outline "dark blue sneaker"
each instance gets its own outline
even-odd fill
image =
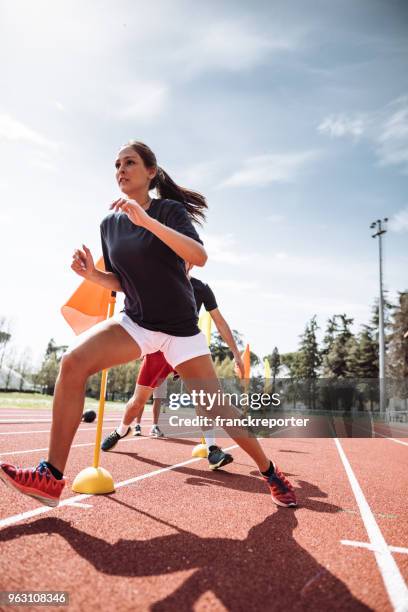
[[[119,441],[120,440],[126,437],[130,433],[131,429],[132,428],[128,427],[127,432],[122,436],[119,435],[116,429],[111,433],[107,436],[105,438],[102,443],[101,448],[104,451],[108,451],[114,448]]]
[[[210,469],[215,470],[220,468],[232,462],[233,462],[233,458],[231,454],[225,452],[219,447],[214,445],[209,448],[208,460]]]

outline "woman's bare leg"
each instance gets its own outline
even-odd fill
[[[160,416],[160,412],[162,399],[160,398],[155,398],[153,402],[152,410],[153,418],[153,424],[159,425],[158,424]]]
[[[130,426],[134,419],[136,418],[136,422],[140,423],[141,419],[144,409],[145,405],[151,396],[153,392],[153,388],[137,384],[133,395],[131,399],[127,402],[125,413],[122,420],[123,425]]]
[[[203,389],[206,393],[217,394],[221,389],[210,355],[204,355],[190,360],[178,365],[175,369],[180,375],[190,391],[196,390],[198,392]],[[244,428],[242,428],[242,438],[239,434],[239,428],[229,428],[228,431],[232,438],[256,463],[260,471],[265,471],[269,468],[270,462],[256,438],[246,437]],[[213,409],[206,415],[213,417],[219,415],[225,418],[238,418],[243,415],[231,404],[221,405],[215,403]]]
[[[63,356],[55,389],[53,405],[53,414],[48,461],[60,471],[64,471],[72,441],[80,423],[84,404],[86,382],[89,376],[101,370],[125,363],[140,357],[141,351],[138,345],[119,323],[111,320],[97,325],[89,332],[80,337],[78,343]]]

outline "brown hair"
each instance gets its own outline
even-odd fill
[[[147,168],[153,167],[157,169],[156,176],[150,181],[149,189],[156,189],[160,197],[164,199],[172,199],[181,202],[185,207],[187,212],[193,220],[201,224],[205,219],[205,211],[208,207],[205,197],[199,193],[177,185],[172,179],[157,163],[156,157],[152,150],[145,144],[139,141],[131,140],[126,145],[131,147],[139,154]]]

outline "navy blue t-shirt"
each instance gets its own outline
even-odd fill
[[[102,248],[106,270],[114,272],[118,277],[125,295],[125,312],[134,321],[144,328],[177,336],[190,336],[199,333],[196,303],[192,286],[186,274],[184,260],[150,231],[131,222],[125,213],[111,213],[101,222],[101,232]],[[147,214],[167,226],[202,243],[183,204],[172,200],[153,199],[148,209]]]

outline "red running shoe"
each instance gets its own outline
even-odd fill
[[[0,463],[0,478],[6,485],[34,498],[48,506],[54,507],[58,505],[60,496],[66,483],[65,479],[58,480],[54,477],[44,461],[41,461],[37,467],[23,469],[7,463]]]
[[[274,504],[284,507],[293,507],[297,506],[297,503],[293,485],[290,482],[274,463],[274,472],[269,477],[263,476],[263,480],[268,484]]]

